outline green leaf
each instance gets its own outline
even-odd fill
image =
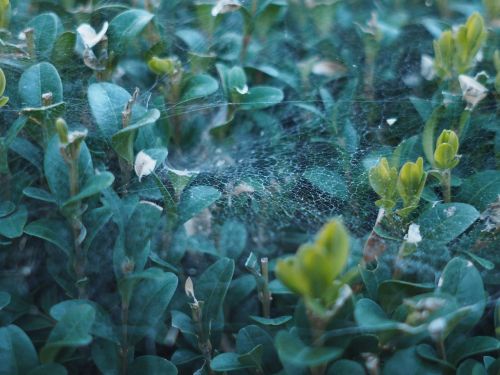
[[[62,23],[58,16],[51,12],[49,13],[42,13],[31,20],[28,26],[34,29],[35,44],[37,56],[40,58],[48,58],[51,54],[55,43],[58,37],[64,30]]]
[[[223,306],[224,300],[232,279],[235,265],[233,260],[226,258],[221,258],[203,272],[203,274],[194,282],[195,295],[197,299],[204,302],[203,308],[202,327],[205,333],[210,332],[210,328],[213,330],[217,328],[215,323],[218,318]]]
[[[448,203],[446,204],[437,204],[426,211],[418,218],[417,222],[420,226],[420,231],[424,240],[429,240],[444,243],[448,243],[457,237],[470,227],[479,217],[479,212],[473,206],[462,203]]]
[[[365,375],[366,373],[364,369],[363,365],[355,361],[344,359],[340,359],[342,360],[337,361],[332,365],[328,369],[326,375]]]
[[[447,351],[447,355],[450,362],[456,365],[465,358],[473,356],[480,354],[491,352],[497,352],[500,348],[500,341],[495,338],[487,336],[476,336],[472,337],[469,337],[463,340],[453,342],[450,346]]]
[[[11,302],[11,298],[10,294],[6,292],[0,291],[0,310],[7,306]]]
[[[182,94],[180,99],[183,104],[189,101],[209,96],[217,91],[219,86],[217,80],[210,76],[205,74],[201,74],[197,75],[191,76],[183,82],[183,86],[181,90]]]
[[[60,207],[70,198],[70,184],[69,169],[67,164],[63,158],[60,151],[60,145],[58,137],[54,136],[48,143],[44,159],[44,171],[50,191]],[[78,166],[79,174],[79,185],[84,186],[94,174],[92,159],[89,150],[84,142],[82,142],[81,147]]]
[[[169,361],[164,358],[158,356],[148,355],[144,355],[146,356],[137,357],[130,366],[128,373],[130,375],[175,375],[178,373],[177,368]]]
[[[239,359],[240,363],[250,364],[250,362],[253,366],[263,370],[262,373],[276,373],[279,369],[279,359],[271,337],[264,329],[254,325],[249,325],[239,330],[236,340],[236,349],[238,353],[242,353]],[[260,347],[260,350],[255,350]]]
[[[29,235],[40,238],[49,242],[61,249],[65,253],[69,255],[71,253],[73,246],[73,240],[71,230],[67,225],[66,221],[54,219],[42,218],[30,223],[24,228],[24,232]]]
[[[441,375],[442,371],[438,365],[430,363],[420,359],[416,352],[416,347],[410,347],[398,351],[389,358],[384,367],[383,375],[391,375],[400,374],[404,368],[404,375]]]
[[[80,299],[81,300],[66,300],[51,307],[50,312],[50,316],[57,321],[60,321],[65,315],[70,310],[76,306],[89,305],[95,310],[95,319],[89,333],[95,336],[103,338],[116,343],[119,343],[118,335],[116,334],[114,326],[108,313],[103,308],[93,301],[84,300]]]
[[[220,372],[225,372],[230,371],[241,370],[254,367],[250,364],[244,364],[239,361],[239,355],[235,353],[230,352],[226,353],[222,353],[213,358],[210,363],[210,367],[213,371]]]
[[[500,194],[500,171],[490,170],[484,170],[486,171],[481,171],[464,180],[459,193],[456,198],[459,201],[474,205],[480,212],[484,211],[490,203],[495,202]]]
[[[348,195],[348,190],[343,178],[339,174],[335,172],[322,167],[314,167],[305,171],[303,175],[310,183],[321,191],[326,193],[336,198],[341,199],[346,199]]]
[[[64,68],[68,63],[69,65],[74,57],[74,52],[77,38],[76,37],[76,33],[68,31],[59,35],[56,41],[55,41],[51,56],[51,60],[57,67]]]
[[[467,359],[467,360],[461,363],[457,370],[456,374],[459,375],[487,375],[488,373],[484,365],[480,363],[477,361],[471,359]]]
[[[91,351],[92,358],[95,364],[100,371],[104,375],[120,375],[121,360],[119,350],[120,346],[110,341],[101,339],[95,339],[92,344]]]
[[[114,84],[102,82],[104,83],[96,83],[89,86],[87,94],[90,107],[93,116],[101,132],[108,141],[110,141],[112,136],[122,128],[122,113],[127,103],[131,96],[126,90],[121,87]]]
[[[23,194],[28,197],[34,199],[45,202],[50,203],[56,203],[55,199],[50,193],[43,189],[34,187],[28,187],[23,190]]]
[[[378,300],[386,312],[391,313],[402,303],[404,299],[424,293],[430,292],[434,289],[434,285],[430,284],[420,284],[397,280],[387,280],[380,283],[378,287]]]
[[[132,42],[135,41],[142,32],[148,23],[153,19],[154,15],[146,11],[139,9],[131,9],[117,15],[110,23],[108,31],[109,43],[109,49],[117,55],[121,55],[125,53],[128,45]]]
[[[38,364],[37,354],[33,345],[30,339],[25,332],[15,325],[10,325],[5,327],[0,327],[0,375],[22,375],[26,374]]]
[[[160,219],[162,212],[161,208],[149,202],[143,201],[136,206],[129,219],[126,225],[125,232],[125,256],[134,261],[136,271],[142,271],[149,255],[149,242]]]
[[[88,304],[78,304],[69,307],[51,332],[47,341],[40,351],[40,358],[43,363],[49,363],[54,361],[60,351],[64,348],[74,348],[87,345],[92,341],[92,336],[90,336],[90,330],[94,323],[95,315],[95,309]]]
[[[471,262],[459,257],[451,260],[445,267],[439,280],[437,292],[451,295],[455,297],[460,307],[471,306],[475,307],[472,311],[458,326],[464,329],[469,328],[475,325],[481,319],[485,306],[485,298],[483,282],[480,274]]]
[[[94,195],[99,194],[105,189],[112,185],[114,181],[114,177],[112,173],[108,172],[102,172],[98,174],[89,178],[78,194],[72,197],[63,204],[63,208],[64,207],[93,196]]]
[[[153,125],[160,117],[160,112],[156,109],[151,109],[142,117],[130,125],[120,130],[113,135],[111,139],[113,148],[117,153],[120,156],[130,164],[132,164],[134,159],[134,152],[133,148],[136,135],[139,129],[149,125]]]
[[[367,298],[359,299],[356,304],[354,313],[355,319],[359,326],[374,332],[381,331],[400,330],[405,330],[409,327],[406,324],[391,320],[387,316],[380,306],[373,301]]]
[[[242,110],[254,110],[267,108],[275,105],[279,103],[284,99],[284,95],[282,90],[273,87],[261,86],[257,86],[251,88],[247,94],[240,96],[240,104],[238,108]]]
[[[258,316],[250,315],[250,318],[256,322],[263,325],[268,326],[279,326],[284,324],[288,322],[292,319],[292,316],[287,315],[274,318],[266,318]]]
[[[236,259],[239,257],[245,248],[247,240],[247,233],[245,225],[238,221],[234,220],[227,220],[223,225],[221,229],[219,240],[219,249],[220,255],[230,257],[228,258]]]
[[[28,218],[28,212],[26,206],[22,205],[14,212],[8,216],[0,217],[0,235],[1,235],[10,239],[17,238],[23,234],[23,230]]]
[[[217,201],[221,196],[220,191],[210,186],[195,186],[183,191],[178,208],[180,224],[184,223]]]
[[[68,373],[65,367],[60,364],[56,363],[51,363],[47,364],[44,364],[37,367],[30,371],[27,375],[67,375]]]
[[[42,107],[42,95],[49,92],[52,93],[53,103],[58,103],[63,101],[63,89],[61,80],[55,67],[49,63],[44,62],[30,67],[25,71],[24,71],[19,80],[19,94],[23,107],[32,107],[37,108]]]
[[[275,345],[281,359],[283,361],[289,362],[293,364],[312,367],[313,366],[318,366],[329,362],[341,356],[343,351],[342,348],[324,346],[314,347],[310,347],[306,345],[300,340],[298,336],[287,331],[280,331],[277,335],[275,341]]]
[[[129,322],[130,343],[132,344],[137,342],[149,332],[151,332],[163,316],[170,301],[176,289],[178,281],[177,277],[173,273],[165,272],[157,268],[149,268],[150,277],[142,280],[134,289],[130,303],[129,317],[128,324]]]

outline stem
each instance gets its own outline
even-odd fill
[[[460,117],[459,123],[457,131],[457,135],[460,139],[462,138],[464,133],[467,129],[467,126],[469,123],[472,111],[468,109],[465,109],[462,113]]]
[[[442,189],[443,199],[445,203],[450,203],[451,201],[451,171],[448,169],[441,173],[441,179]]]
[[[266,257],[261,259],[261,271],[263,279],[262,294],[262,298],[263,314],[265,318],[270,318],[270,306],[272,298],[269,289],[269,279],[268,258]]]
[[[365,244],[363,251],[363,257],[360,264],[364,266],[368,263],[372,261],[385,250],[385,245],[383,240],[376,234],[375,230],[380,224],[385,215],[385,209],[381,208],[380,207],[376,221],[370,234]]]
[[[447,361],[446,350],[445,351],[444,341],[442,337],[436,342],[436,343],[438,350],[439,353],[441,357],[444,361]]]
[[[122,349],[121,353],[122,359],[122,365],[121,367],[122,371],[122,375],[126,375],[128,370],[128,352],[129,348],[128,343],[128,326],[129,306],[127,302],[126,304],[122,304]]]
[[[325,328],[328,322],[328,321],[318,316],[311,310],[307,308],[307,314],[311,326],[312,334],[312,340],[313,338],[312,345],[315,347],[321,347],[324,342],[324,336]],[[327,365],[327,363],[324,364],[321,364],[310,368],[311,374],[314,375],[324,375]]]
[[[244,63],[248,50],[249,45],[252,38],[253,26],[254,19],[253,21],[253,19],[257,11],[258,0],[253,0],[252,3],[251,13],[251,17],[248,21],[248,24],[245,24],[245,32],[243,37],[242,48],[240,56],[240,60],[242,64]]]

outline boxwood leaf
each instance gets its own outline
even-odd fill
[[[456,365],[462,360],[468,357],[474,356],[479,354],[491,352],[497,352],[500,348],[500,341],[493,337],[485,336],[476,336],[472,337],[468,337],[467,339],[454,341],[450,346],[447,351],[447,356],[450,362]]]
[[[305,171],[303,175],[311,184],[323,192],[327,193],[333,197],[340,199],[346,199],[348,195],[348,190],[343,178],[339,174],[335,172],[322,167],[313,167]]]
[[[251,88],[247,94],[240,96],[240,102],[239,109],[244,110],[254,110],[267,108],[275,105],[279,103],[283,100],[284,96],[283,91],[277,88],[265,86],[257,86]]]
[[[158,224],[162,211],[160,207],[145,201],[139,202],[132,213],[126,225],[125,232],[125,256],[134,261],[136,270],[141,271],[143,269],[149,254],[149,246],[148,244]]]
[[[195,186],[183,191],[178,208],[180,223],[184,223],[219,199],[221,195],[220,191],[215,188],[208,186]]]
[[[280,331],[277,335],[275,341],[276,348],[282,361],[304,366],[318,366],[329,362],[341,356],[343,351],[342,348],[324,346],[316,347],[310,347],[303,343],[297,335],[287,331]]]
[[[63,101],[63,89],[60,77],[55,67],[51,63],[43,62],[30,67],[24,71],[20,78],[18,87],[20,99],[24,107],[32,107],[37,108],[42,107],[42,95],[49,92],[52,93],[53,103],[58,103]]]
[[[328,368],[327,375],[365,375],[366,373],[363,366],[358,362],[346,359],[342,359],[337,361],[332,365]]]
[[[90,85],[87,91],[88,100],[92,114],[100,131],[109,142],[112,136],[122,128],[122,113],[127,103],[131,96],[126,90],[119,86],[114,84],[104,82]],[[134,105],[133,110],[133,117],[137,109],[137,105]]]
[[[156,326],[157,322],[161,319],[176,289],[178,281],[176,276],[169,272],[165,272],[157,268],[149,268],[150,277],[143,279],[134,289],[130,303],[129,317],[128,321],[130,336],[130,343],[132,344],[137,342]]]
[[[479,217],[479,212],[473,206],[462,203],[448,203],[446,204],[437,204],[426,211],[418,218],[417,222],[420,226],[420,231],[424,240],[431,240],[437,242],[448,243],[460,235],[476,221]]]
[[[133,163],[134,157],[134,151],[133,149],[135,137],[139,129],[146,126],[154,124],[160,117],[160,112],[156,109],[151,109],[142,117],[130,125],[120,130],[114,134],[111,139],[113,148],[121,157],[131,164]]]
[[[21,236],[28,217],[28,212],[26,206],[22,205],[16,211],[9,215],[4,217],[0,217],[0,235],[1,235],[10,239],[16,238]]]
[[[40,238],[49,242],[61,249],[65,253],[69,255],[73,246],[73,240],[71,231],[66,222],[66,221],[56,219],[42,218],[30,223],[24,228],[24,232],[29,235]]]
[[[137,357],[130,366],[128,374],[133,375],[142,375],[146,374],[151,375],[175,375],[178,373],[177,369],[174,364],[164,358],[158,356],[148,355],[144,355],[146,356]]]
[[[200,74],[191,76],[184,81],[182,89],[181,102],[184,103],[193,100],[209,96],[217,91],[219,86],[217,80],[210,76],[205,74]]]
[[[60,145],[58,137],[54,136],[48,143],[44,159],[44,170],[48,185],[52,194],[60,206],[70,198],[70,186],[69,169],[67,164],[63,158],[60,151]],[[84,142],[82,142],[81,147],[79,161],[79,184],[83,187],[94,174],[92,159],[89,150]]]
[[[221,258],[203,272],[194,284],[195,295],[199,301],[204,301],[203,310],[202,326],[205,333],[210,332],[210,328],[214,329],[216,320],[217,320],[222,309],[223,303],[234,273],[234,260],[227,258]]]
[[[55,43],[58,37],[64,30],[62,23],[58,16],[54,13],[50,12],[48,13],[43,13],[35,17],[29,22],[28,26],[34,29],[35,46],[37,55],[40,58],[48,58],[51,54]]]
[[[222,353],[213,358],[214,359],[210,362],[210,366],[213,371],[220,372],[225,372],[230,371],[241,370],[254,367],[250,364],[245,364],[240,362],[239,359],[240,356],[236,353],[230,352]]]
[[[471,306],[475,307],[468,315],[458,326],[465,329],[474,325],[479,321],[483,313],[485,306],[485,298],[483,281],[480,274],[471,262],[459,257],[451,260],[445,267],[439,280],[437,292],[449,294],[455,297],[460,307]]]
[[[241,254],[245,248],[247,240],[247,232],[245,226],[240,222],[236,220],[227,220],[223,225],[221,229],[219,241],[219,251],[221,255],[229,257],[233,259],[237,259]]]
[[[66,375],[68,374],[66,369],[63,365],[56,363],[50,363],[46,364],[43,364],[37,367],[30,371],[27,375]]]
[[[90,331],[95,319],[95,310],[90,304],[77,304],[68,308],[52,330],[46,343],[40,352],[40,360],[44,363],[49,363],[54,361],[62,348],[74,348],[87,345],[92,341],[92,337]]]
[[[10,304],[11,298],[10,294],[6,292],[0,291],[0,310],[4,308],[6,306]]]
[[[85,185],[81,188],[79,193],[67,200],[63,205],[63,207],[67,206],[90,197],[97,194],[101,194],[101,191],[111,186],[114,181],[114,177],[112,173],[108,172],[103,172],[91,177],[87,180]]]
[[[110,22],[108,32],[110,50],[114,52],[116,55],[120,55],[126,52],[126,48],[130,42],[135,41],[139,35],[150,21],[153,19],[154,15],[146,11],[139,9],[131,9],[119,14]]]
[[[0,375],[22,375],[26,374],[38,364],[38,360],[36,351],[30,339],[25,332],[15,325],[10,325],[5,327],[0,327]]]
[[[83,300],[65,300],[51,307],[49,315],[57,321],[61,320],[67,312],[75,306],[88,305],[92,307],[95,311],[95,320],[89,332],[96,336],[118,343],[120,343],[113,324],[109,315],[103,308],[93,301]]]
[[[495,201],[500,194],[500,171],[490,170],[481,171],[464,180],[459,193],[457,196],[457,200],[474,205],[481,212],[485,210],[489,204]]]

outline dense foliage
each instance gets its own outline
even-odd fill
[[[500,374],[500,329],[500,2],[496,0],[455,1],[449,0],[171,0],[0,0],[0,375],[127,374],[395,374]]]

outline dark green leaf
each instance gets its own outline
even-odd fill
[[[37,354],[33,345],[29,337],[18,327],[14,325],[8,325],[10,326],[0,328],[0,375],[22,375],[26,374],[38,364]]]
[[[52,93],[52,103],[58,103],[63,101],[63,89],[61,80],[55,67],[49,63],[44,62],[31,67],[24,72],[19,80],[19,94],[23,107],[32,107],[37,108],[42,107],[42,95],[46,93]]]
[[[472,206],[462,203],[448,203],[446,204],[437,204],[426,211],[418,218],[417,222],[420,226],[420,231],[424,240],[431,240],[437,242],[448,243],[457,237],[470,227],[479,217],[479,212]]]
[[[126,52],[127,45],[136,40],[139,35],[154,16],[149,12],[139,9],[131,9],[117,15],[110,23],[108,33],[110,50],[114,52],[115,54],[120,55]]]
[[[314,186],[319,189],[319,190],[339,199],[346,199],[348,194],[348,190],[343,178],[337,173],[321,167],[315,167],[305,171],[303,176]]]
[[[43,363],[53,362],[62,348],[74,348],[87,345],[93,340],[90,335],[90,331],[95,319],[95,311],[93,307],[88,304],[77,304],[69,307],[51,332],[46,343],[40,352],[40,358]]]
[[[500,171],[490,170],[481,171],[464,180],[459,193],[457,196],[457,200],[474,205],[480,212],[484,211],[490,203],[495,202],[500,194]]]
[[[10,239],[16,238],[21,236],[28,217],[28,212],[26,206],[22,205],[13,213],[8,216],[0,217],[0,235],[1,235]]]
[[[183,192],[181,196],[180,202],[178,207],[180,223],[184,223],[200,212],[214,203],[222,196],[219,190],[209,186],[194,186]]]
[[[34,29],[35,44],[38,57],[42,57],[46,58],[50,56],[58,36],[64,31],[61,21],[57,15],[53,13],[42,13],[33,19],[27,26]]]
[[[189,77],[183,84],[181,100],[184,103],[192,100],[201,98],[206,97],[214,93],[218,90],[218,83],[215,79],[208,75],[200,74]]]
[[[60,248],[64,252],[69,255],[73,247],[71,230],[67,225],[65,221],[54,219],[41,218],[43,219],[36,220],[30,223],[25,227],[24,232],[29,235],[40,238],[47,241]]]
[[[128,374],[133,375],[176,375],[178,372],[176,367],[169,361],[164,358],[157,356],[147,355],[136,358],[129,368]]]
[[[260,87],[252,87],[247,94],[240,96],[240,103],[239,108],[243,110],[254,110],[267,108],[275,105],[279,103],[283,100],[284,96],[283,91],[279,89],[272,87],[268,87],[262,86]]]

